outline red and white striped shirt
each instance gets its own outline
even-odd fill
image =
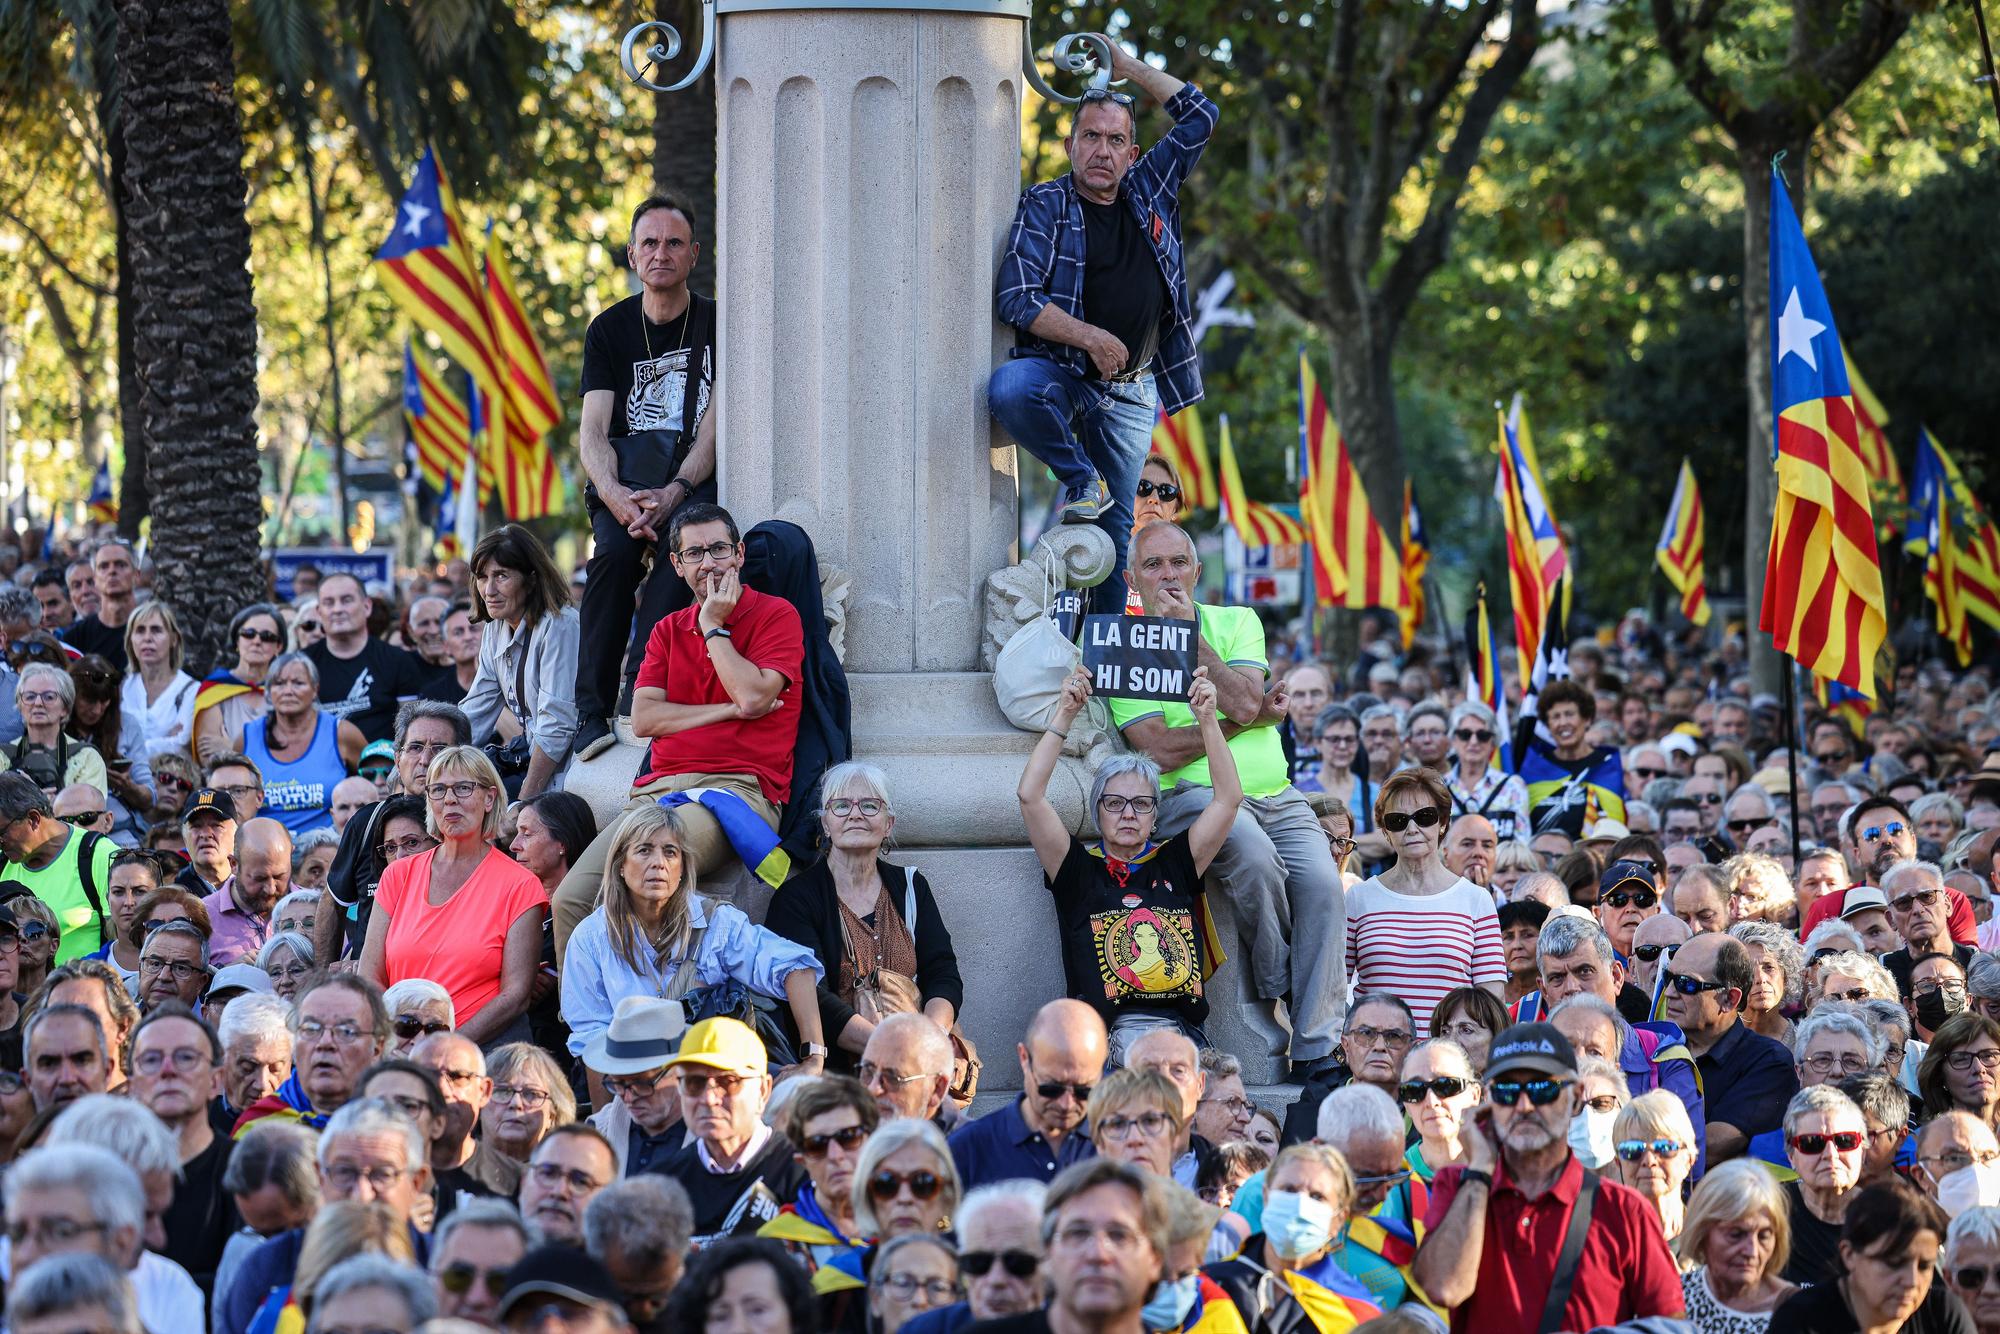
[[[1405,1000],[1414,1012],[1418,1040],[1428,1037],[1432,1011],[1447,993],[1462,986],[1505,982],[1506,973],[1492,893],[1461,878],[1452,886],[1435,894],[1409,895],[1390,890],[1373,877],[1347,889],[1346,963],[1357,994],[1385,990]]]

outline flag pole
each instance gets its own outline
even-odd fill
[[[1788,786],[1791,815],[1791,845],[1794,871],[1796,875],[1801,851],[1799,805],[1799,777],[1798,754],[1801,728],[1798,714],[1796,681],[1798,663],[1787,656],[1782,681],[1782,705],[1786,721],[1787,741],[1786,745],[1789,776]]]

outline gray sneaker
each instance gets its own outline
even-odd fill
[[[1066,488],[1058,518],[1062,524],[1093,523],[1110,508],[1111,500],[1107,486],[1101,477],[1093,477],[1087,485]]]

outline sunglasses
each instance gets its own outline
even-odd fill
[[[832,1132],[805,1136],[798,1147],[804,1156],[815,1159],[824,1157],[832,1144],[846,1151],[856,1151],[867,1139],[870,1131],[859,1125],[842,1128]]]
[[[1667,983],[1685,996],[1697,996],[1706,991],[1725,991],[1730,989],[1730,984],[1720,981],[1712,981],[1688,975],[1668,972],[1664,975]]]
[[[487,1295],[497,1301],[506,1293],[510,1279],[510,1271],[505,1269],[481,1269],[465,1262],[454,1262],[435,1274],[439,1284],[452,1294],[461,1296],[468,1292],[476,1282],[483,1284]]]
[[[283,637],[274,631],[250,628],[245,628],[239,632],[238,640],[255,640],[270,645],[279,645],[283,643]]]
[[[1435,806],[1428,806],[1413,812],[1389,812],[1382,815],[1379,822],[1383,829],[1392,833],[1402,832],[1413,822],[1421,828],[1430,828],[1438,825],[1444,814]]]
[[[1641,960],[1650,963],[1660,958],[1663,953],[1669,958],[1673,957],[1682,946],[1678,944],[1664,945],[1658,943],[1634,947],[1633,956]]]
[[[1454,733],[1455,738],[1461,742],[1484,744],[1492,741],[1495,735],[1491,730],[1468,728],[1459,728]]]
[[[1426,1093],[1433,1093],[1441,1100],[1447,1100],[1461,1094],[1468,1086],[1468,1081],[1457,1077],[1439,1076],[1426,1080],[1410,1080],[1402,1082],[1398,1088],[1398,1101],[1404,1104],[1416,1104],[1422,1101]]]
[[[370,766],[359,769],[359,776],[371,782],[378,784],[389,777],[392,771],[390,766]]]
[[[1036,1085],[1036,1092],[1039,1098],[1046,1102],[1054,1102],[1067,1093],[1080,1105],[1087,1103],[1094,1088],[1092,1084],[1076,1084],[1052,1081],[1039,1081]]]
[[[1747,834],[1770,825],[1774,822],[1768,817],[1761,817],[1726,821],[1726,827],[1731,833],[1739,836]]]
[[[1182,492],[1178,487],[1170,483],[1154,483],[1149,480],[1143,479],[1136,484],[1135,492],[1138,498],[1155,498],[1164,504],[1176,504],[1181,500]]]
[[[887,1170],[878,1171],[868,1182],[868,1193],[877,1204],[893,1200],[905,1186],[914,1199],[921,1202],[935,1199],[942,1187],[942,1178],[926,1168],[912,1173],[902,1174]]]
[[[1657,892],[1649,889],[1630,891],[1619,888],[1603,896],[1601,902],[1615,909],[1623,909],[1629,905],[1644,910],[1653,908],[1658,902]]]
[[[1854,1131],[1845,1131],[1829,1134],[1801,1134],[1788,1137],[1787,1144],[1802,1156],[1813,1157],[1824,1153],[1830,1144],[1838,1152],[1852,1152],[1860,1148],[1866,1138],[1864,1132]]]
[[[1542,1078],[1531,1080],[1496,1080],[1487,1085],[1489,1092],[1497,1106],[1514,1107],[1525,1092],[1532,1107],[1544,1107],[1554,1102],[1569,1085],[1570,1081],[1551,1078]]]
[[[1031,1278],[1039,1269],[1040,1257],[1030,1252],[1010,1249],[1002,1252],[972,1251],[963,1253],[958,1257],[961,1268],[973,1277],[985,1277],[997,1261],[1009,1276],[1019,1279]]]
[[[39,923],[27,923],[19,927],[19,936],[22,941],[31,944],[36,944],[48,938],[50,934],[49,928]]]
[[[65,822],[75,826],[86,827],[95,823],[107,813],[103,810],[75,812],[59,817]]]
[[[1906,825],[1899,821],[1892,821],[1884,825],[1869,826],[1859,831],[1859,842],[1874,842],[1886,837],[1893,837],[1905,832]]]
[[[1635,767],[1626,771],[1630,776],[1639,780],[1644,784],[1667,776],[1668,771],[1660,768],[1640,767]]]
[[[1079,97],[1079,104],[1087,104],[1100,101],[1110,101],[1129,109],[1137,105],[1132,95],[1101,88],[1089,88]]]
[[[451,1026],[443,1022],[425,1020],[413,1014],[397,1015],[393,1022],[393,1029],[397,1038],[407,1041],[418,1037],[451,1032]]]
[[[1889,904],[1896,912],[1907,913],[1915,906],[1921,904],[1927,906],[1935,904],[1939,897],[1939,891],[1934,889],[1925,889],[1891,899]]]
[[[1649,1151],[1661,1158],[1668,1158],[1682,1151],[1684,1146],[1676,1141],[1668,1139],[1619,1141],[1615,1146],[1616,1155],[1625,1162],[1637,1163]]]

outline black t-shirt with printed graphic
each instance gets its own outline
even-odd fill
[[[320,672],[319,708],[355,724],[369,742],[393,738],[396,715],[402,702],[421,697],[435,670],[417,656],[370,636],[360,654],[345,659],[335,656],[323,639],[304,650]]]
[[[614,399],[609,435],[612,440],[654,429],[677,430],[689,444],[709,405],[715,374],[715,302],[693,292],[684,315],[657,325],[643,316],[643,294],[631,296],[605,309],[588,325],[580,386],[582,394],[600,390],[612,391]],[[691,366],[696,390],[690,401],[688,390]]]
[[[1153,1012],[1201,1024],[1209,1012],[1203,976],[1209,970],[1201,887],[1186,831],[1136,861],[1114,868],[1099,848],[1072,837],[1069,852],[1054,879],[1044,878],[1056,903],[1068,995],[1094,1007],[1109,1025],[1122,1012]]]

